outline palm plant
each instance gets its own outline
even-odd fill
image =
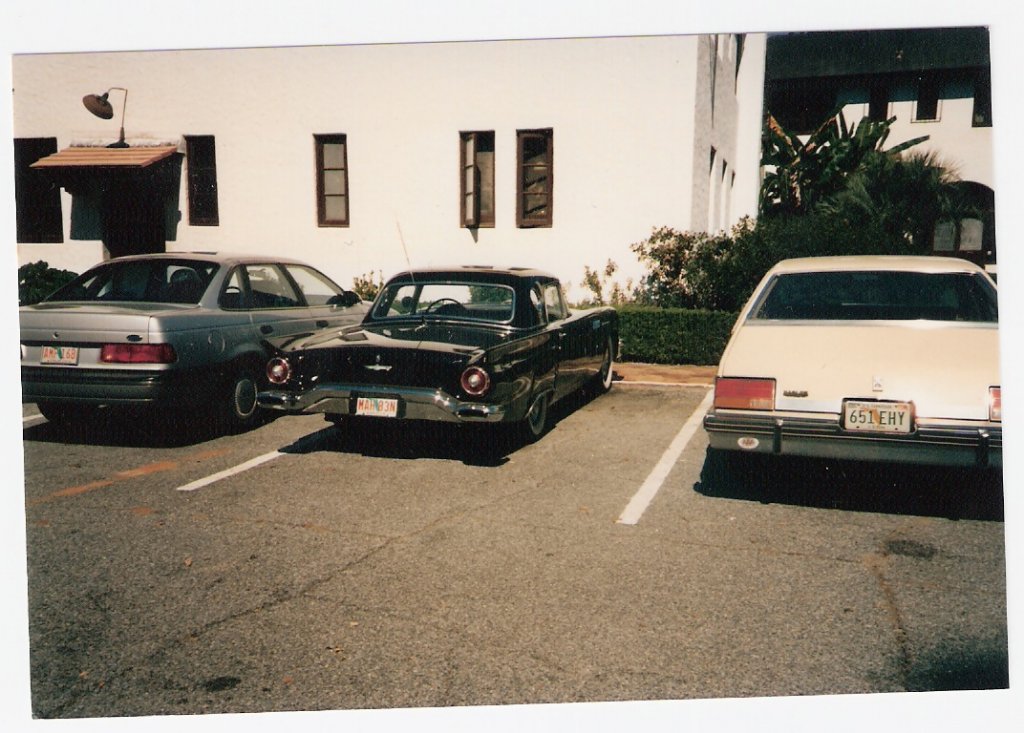
[[[847,125],[842,109],[838,108],[805,140],[785,130],[770,113],[765,124],[762,151],[762,164],[766,169],[760,195],[759,212],[762,217],[784,214],[802,214],[812,212],[819,204],[846,189],[851,176],[861,169],[866,159],[876,153],[893,156],[925,140],[927,136],[918,137],[883,151],[894,117],[881,122],[864,118],[859,125]]]

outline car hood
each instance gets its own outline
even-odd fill
[[[877,324],[838,323],[826,325],[766,324],[743,325],[736,330],[720,362],[719,376],[776,378],[776,409],[817,412],[839,412],[843,398],[913,401],[918,418],[988,419],[988,387],[1000,385],[999,368],[998,330],[995,326],[915,321],[904,324]]]

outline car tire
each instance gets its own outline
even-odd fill
[[[527,442],[535,442],[541,438],[549,427],[548,420],[550,399],[548,393],[536,396],[522,422],[521,433]]]
[[[259,421],[261,413],[256,401],[256,396],[259,389],[255,373],[252,369],[244,367],[235,372],[226,380],[220,399],[221,420],[225,428],[233,432],[240,432],[255,426]]]
[[[597,394],[603,394],[609,392],[614,380],[614,345],[610,334],[606,339],[602,362],[598,372],[593,379],[594,391]]]

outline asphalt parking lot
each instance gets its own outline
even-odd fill
[[[536,444],[493,447],[487,433],[385,424],[338,434],[316,416],[280,418],[244,435],[168,440],[168,426],[109,423],[62,430],[27,412],[24,434],[32,705],[35,717],[64,718],[306,710],[347,710],[829,695],[1005,688],[1008,680],[1002,479],[893,467],[804,462],[771,467],[769,498],[757,486],[762,477],[737,475],[708,456],[699,420],[708,392],[705,385],[661,386],[637,380],[596,399],[563,405],[551,432]]]

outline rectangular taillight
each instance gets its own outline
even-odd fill
[[[104,363],[172,363],[176,361],[176,354],[173,347],[169,344],[106,344],[101,348],[100,361]]]
[[[775,379],[737,378],[715,378],[714,407],[757,410],[769,410],[774,409],[775,401]]]
[[[989,387],[989,419],[992,421],[997,421],[1001,422],[1001,386]]]

